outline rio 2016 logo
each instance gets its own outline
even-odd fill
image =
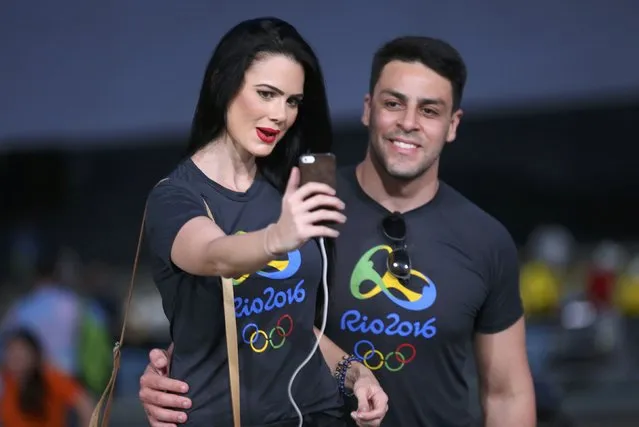
[[[432,317],[414,321],[402,320],[400,313],[387,312],[383,318],[372,318],[356,309],[350,309],[341,314],[340,329],[357,334],[368,334],[390,337],[381,341],[385,342],[387,346],[390,341],[394,347],[396,342],[391,337],[402,337],[408,341],[400,344],[392,351],[386,353],[376,348],[372,341],[361,339],[354,344],[353,353],[371,370],[385,369],[391,372],[398,372],[413,361],[417,355],[416,346],[407,339],[431,339],[437,335],[436,318]],[[369,300],[382,294],[397,306],[407,311],[420,312],[429,308],[435,303],[437,296],[436,284],[428,277],[415,269],[410,270],[411,279],[423,284],[420,292],[410,289],[403,284],[386,269],[384,260],[384,275],[376,271],[373,257],[380,252],[387,256],[393,251],[389,245],[378,245],[365,252],[355,265],[350,280],[350,289],[353,297],[361,301]]]
[[[287,260],[273,260],[269,262],[265,268],[255,273],[259,276],[274,280],[284,280],[289,278],[296,274],[300,267],[302,262],[301,254],[299,250],[295,250],[287,253]],[[237,286],[250,277],[250,274],[246,274],[233,279],[233,284]],[[244,234],[246,233],[241,231],[235,234]]]
[[[355,344],[353,353],[361,360],[365,366],[374,371],[383,367],[392,372],[398,372],[407,364],[413,361],[416,356],[416,349],[411,343],[405,343],[399,344],[396,349],[385,354],[376,348],[370,340],[360,340]]]
[[[277,350],[283,346],[287,337],[293,332],[293,321],[291,315],[285,314],[279,318],[274,327],[267,331],[261,329],[255,322],[247,323],[243,328],[241,336],[244,343],[249,345],[253,352],[258,353],[262,353],[269,349]]]
[[[261,294],[255,296],[255,290],[251,291],[252,295],[248,297],[237,294],[234,299],[236,318],[246,318],[268,312],[278,311],[289,305],[303,303],[307,295],[304,285],[304,278],[294,278],[302,263],[302,256],[300,250],[294,250],[286,254],[286,259],[270,261],[265,267],[253,274],[258,277],[274,281],[272,286],[263,287]],[[262,330],[255,322],[249,322],[243,327],[241,335],[242,341],[246,344],[256,353],[264,353],[268,348],[276,350],[282,347],[293,331],[293,320],[289,314],[285,314],[280,317],[275,326]],[[246,274],[233,279],[233,285],[238,286],[246,281],[252,275]],[[241,230],[235,234],[245,234]],[[281,282],[292,278],[293,281]]]
[[[355,266],[351,276],[350,285],[351,292],[355,298],[362,300],[366,300],[374,297],[382,293],[398,306],[410,311],[421,311],[430,307],[435,302],[437,295],[436,285],[426,276],[417,270],[411,270],[411,276],[423,282],[422,292],[419,293],[409,289],[403,285],[387,270],[382,277],[374,268],[374,264],[372,257],[379,251],[392,252],[392,248],[387,245],[380,245],[372,248],[363,254]],[[406,299],[400,299],[390,291],[394,289],[403,295]],[[369,287],[372,282],[373,288],[363,293],[361,290],[367,283]]]

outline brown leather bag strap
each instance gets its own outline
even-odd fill
[[[107,427],[109,424],[110,415],[113,393],[120,365],[121,353],[121,348],[123,344],[126,329],[128,314],[133,292],[134,282],[137,270],[143,237],[147,208],[145,204],[139,235],[132,271],[129,287],[124,310],[123,322],[119,339],[115,344],[113,350],[113,366],[111,376],[104,391],[94,409],[90,422],[89,427]],[[101,424],[100,422],[100,414],[103,413]],[[162,182],[167,179],[164,179],[157,183]]]
[[[230,386],[232,409],[233,413],[234,427],[241,427],[240,418],[240,392],[238,344],[234,300],[233,283],[231,279],[223,278],[222,281],[224,308],[225,324]]]
[[[113,367],[110,379],[104,391],[95,408],[90,421],[89,427],[107,427],[109,423],[112,399],[118,372],[120,367],[121,351],[124,339],[130,305],[133,293],[134,282],[137,270],[143,237],[147,210],[147,206],[145,204],[133,266],[125,307],[121,332],[119,341],[115,343],[113,351]],[[240,399],[239,366],[237,331],[234,302],[234,295],[232,279],[222,278],[223,297],[229,371],[230,386],[234,427],[241,427],[240,416]],[[213,216],[207,202],[203,199],[208,217],[213,221]],[[168,178],[159,181],[156,186],[168,179]],[[103,414],[101,422],[100,417],[101,412]]]
[[[240,414],[240,394],[239,371],[239,362],[237,332],[234,299],[234,291],[232,278],[222,278],[223,303],[227,349],[227,353],[229,370],[229,379],[234,427],[241,427]],[[208,217],[213,221],[213,216],[208,204],[204,201]]]

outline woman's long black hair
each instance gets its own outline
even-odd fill
[[[43,352],[39,341],[34,334],[25,329],[18,329],[10,333],[3,342],[7,344],[16,341],[20,341],[28,346],[34,355],[35,364],[31,372],[28,373],[26,379],[19,389],[19,405],[21,412],[39,418],[43,418],[46,414],[46,409],[45,404],[46,400],[47,386],[45,382],[43,371],[44,367]]]
[[[261,54],[282,54],[292,58],[301,65],[304,71],[304,98],[295,122],[270,155],[255,159],[260,174],[283,193],[291,171],[297,164],[300,155],[306,153],[326,153],[332,151],[333,135],[323,73],[318,60],[313,50],[292,25],[280,19],[272,17],[264,17],[244,21],[229,30],[217,46],[207,66],[192,124],[187,154],[192,155],[218,137],[226,130],[226,116],[229,105],[242,87],[246,71]],[[332,239],[325,239],[329,265],[329,284],[333,282],[334,243]],[[321,316],[322,298],[318,293],[317,316]]]
[[[242,87],[246,71],[261,54],[282,54],[292,58],[302,66],[304,71],[304,100],[300,106],[296,121],[270,155],[255,159],[260,174],[283,193],[291,170],[296,165],[301,154],[309,152],[322,153],[331,151],[333,136],[323,74],[316,56],[312,49],[292,25],[278,18],[267,17],[243,21],[231,29],[221,40],[215,50],[207,66],[192,124],[188,150],[189,156],[221,135],[226,129],[226,116],[229,105]]]

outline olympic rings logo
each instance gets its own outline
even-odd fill
[[[274,327],[268,332],[260,329],[256,323],[249,323],[245,325],[242,331],[242,338],[244,343],[248,344],[255,353],[262,353],[266,351],[269,346],[274,349],[278,349],[283,346],[287,337],[293,332],[293,322],[292,317],[288,314],[283,314],[278,320],[275,327]],[[283,325],[286,325],[285,320],[288,320],[288,327],[285,329]]]
[[[367,340],[360,340],[355,344],[353,352],[355,356],[362,360],[364,365],[373,371],[378,370],[385,366],[388,371],[392,372],[396,372],[400,370],[407,364],[413,361],[416,356],[416,349],[412,344],[408,343],[401,344],[394,350],[385,355],[380,351],[376,349],[371,341]],[[405,349],[408,354],[404,355],[401,351]],[[365,344],[366,351],[360,347]]]

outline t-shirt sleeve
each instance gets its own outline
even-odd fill
[[[523,308],[521,300],[519,282],[519,265],[518,252],[515,244],[509,233],[501,226],[497,234],[493,248],[492,254],[489,258],[490,266],[488,295],[481,308],[475,324],[475,331],[480,333],[489,334],[500,332],[512,326],[523,314]]]
[[[169,265],[171,265],[171,252],[174,241],[181,228],[191,219],[201,216],[208,216],[203,200],[187,189],[168,180],[159,184],[151,191],[147,200],[147,209],[145,231],[148,246],[152,253],[160,258]]]

